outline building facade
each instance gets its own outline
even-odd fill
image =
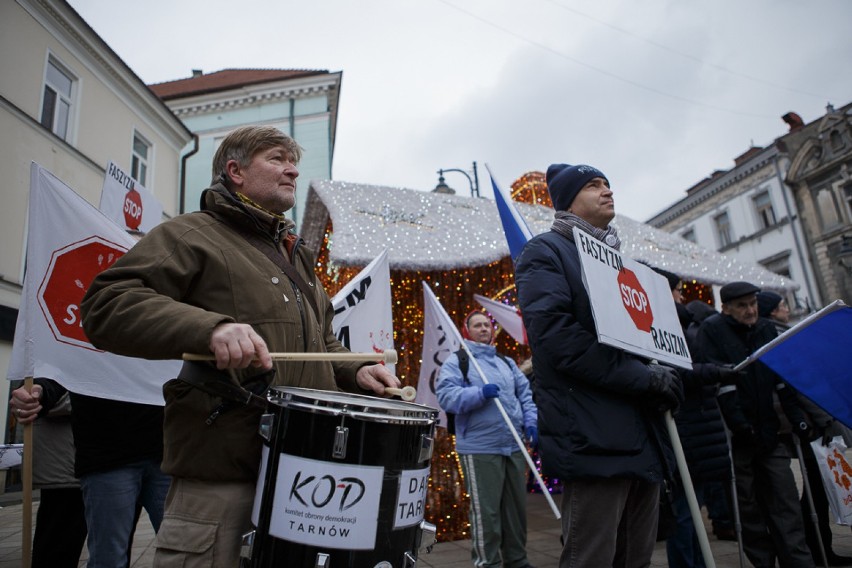
[[[305,149],[299,167],[300,174],[297,184],[296,204],[288,214],[299,226],[304,212],[307,189],[311,180],[331,179],[338,104],[342,73],[322,70],[288,70],[229,69],[207,74],[195,69],[193,77],[152,85],[152,89],[198,137],[197,150],[187,161],[183,200],[184,211],[198,210],[201,191],[210,185],[212,157],[226,134],[240,126],[264,124],[276,127],[293,137]]]
[[[107,164],[113,161],[151,191],[162,204],[165,218],[179,212],[179,176],[182,149],[193,139],[190,132],[64,0],[11,0],[0,2],[0,95],[0,173],[4,206],[0,210],[0,370],[6,375],[23,284],[27,230],[43,230],[26,226],[31,162],[37,162],[94,205],[99,204]],[[0,422],[6,423],[7,404],[0,404]]]
[[[753,147],[735,159],[735,167],[726,171],[717,171],[687,190],[685,197],[649,219],[648,224],[744,262],[759,264],[767,269],[790,279],[799,285],[799,290],[785,293],[792,309],[800,315],[822,306],[822,299],[809,258],[807,243],[791,190],[784,182],[789,159],[773,145],[766,148]]]
[[[819,290],[826,303],[839,299],[852,305],[852,102],[838,109],[828,104],[825,116],[806,125],[794,115],[790,121],[791,131],[777,140],[776,145],[789,162],[785,182],[791,189],[804,226],[807,244],[813,264]]]

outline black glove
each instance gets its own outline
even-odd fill
[[[743,370],[735,371],[733,366],[727,365],[721,366],[717,365],[713,365],[714,371],[711,375],[715,375],[715,382],[717,382],[721,385],[735,385],[741,380],[747,376],[746,372]]]
[[[649,364],[648,367],[650,372],[649,379],[649,391],[653,397],[653,401],[659,410],[663,412],[670,409],[674,414],[684,400],[683,387],[681,381],[675,370],[668,367],[656,364]]]

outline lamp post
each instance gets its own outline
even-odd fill
[[[439,174],[438,184],[433,191],[437,193],[456,193],[445,182],[444,174],[448,172],[457,172],[463,174],[469,182],[471,195],[473,197],[479,197],[479,187],[477,165],[475,161],[472,164],[472,171],[473,177],[465,170],[454,168],[444,169],[440,169],[436,172]]]

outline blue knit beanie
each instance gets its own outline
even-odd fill
[[[546,174],[547,187],[551,200],[556,211],[564,211],[568,209],[578,193],[593,178],[600,177],[608,181],[606,177],[600,170],[588,165],[579,165],[573,166],[566,164],[553,164],[548,167]]]

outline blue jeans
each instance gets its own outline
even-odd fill
[[[135,529],[135,516],[137,501],[145,508],[155,531],[159,530],[163,515],[164,504],[171,478],[160,470],[159,460],[143,460],[111,470],[84,475],[80,479],[88,528],[88,568],[125,568],[128,560],[128,544]]]

